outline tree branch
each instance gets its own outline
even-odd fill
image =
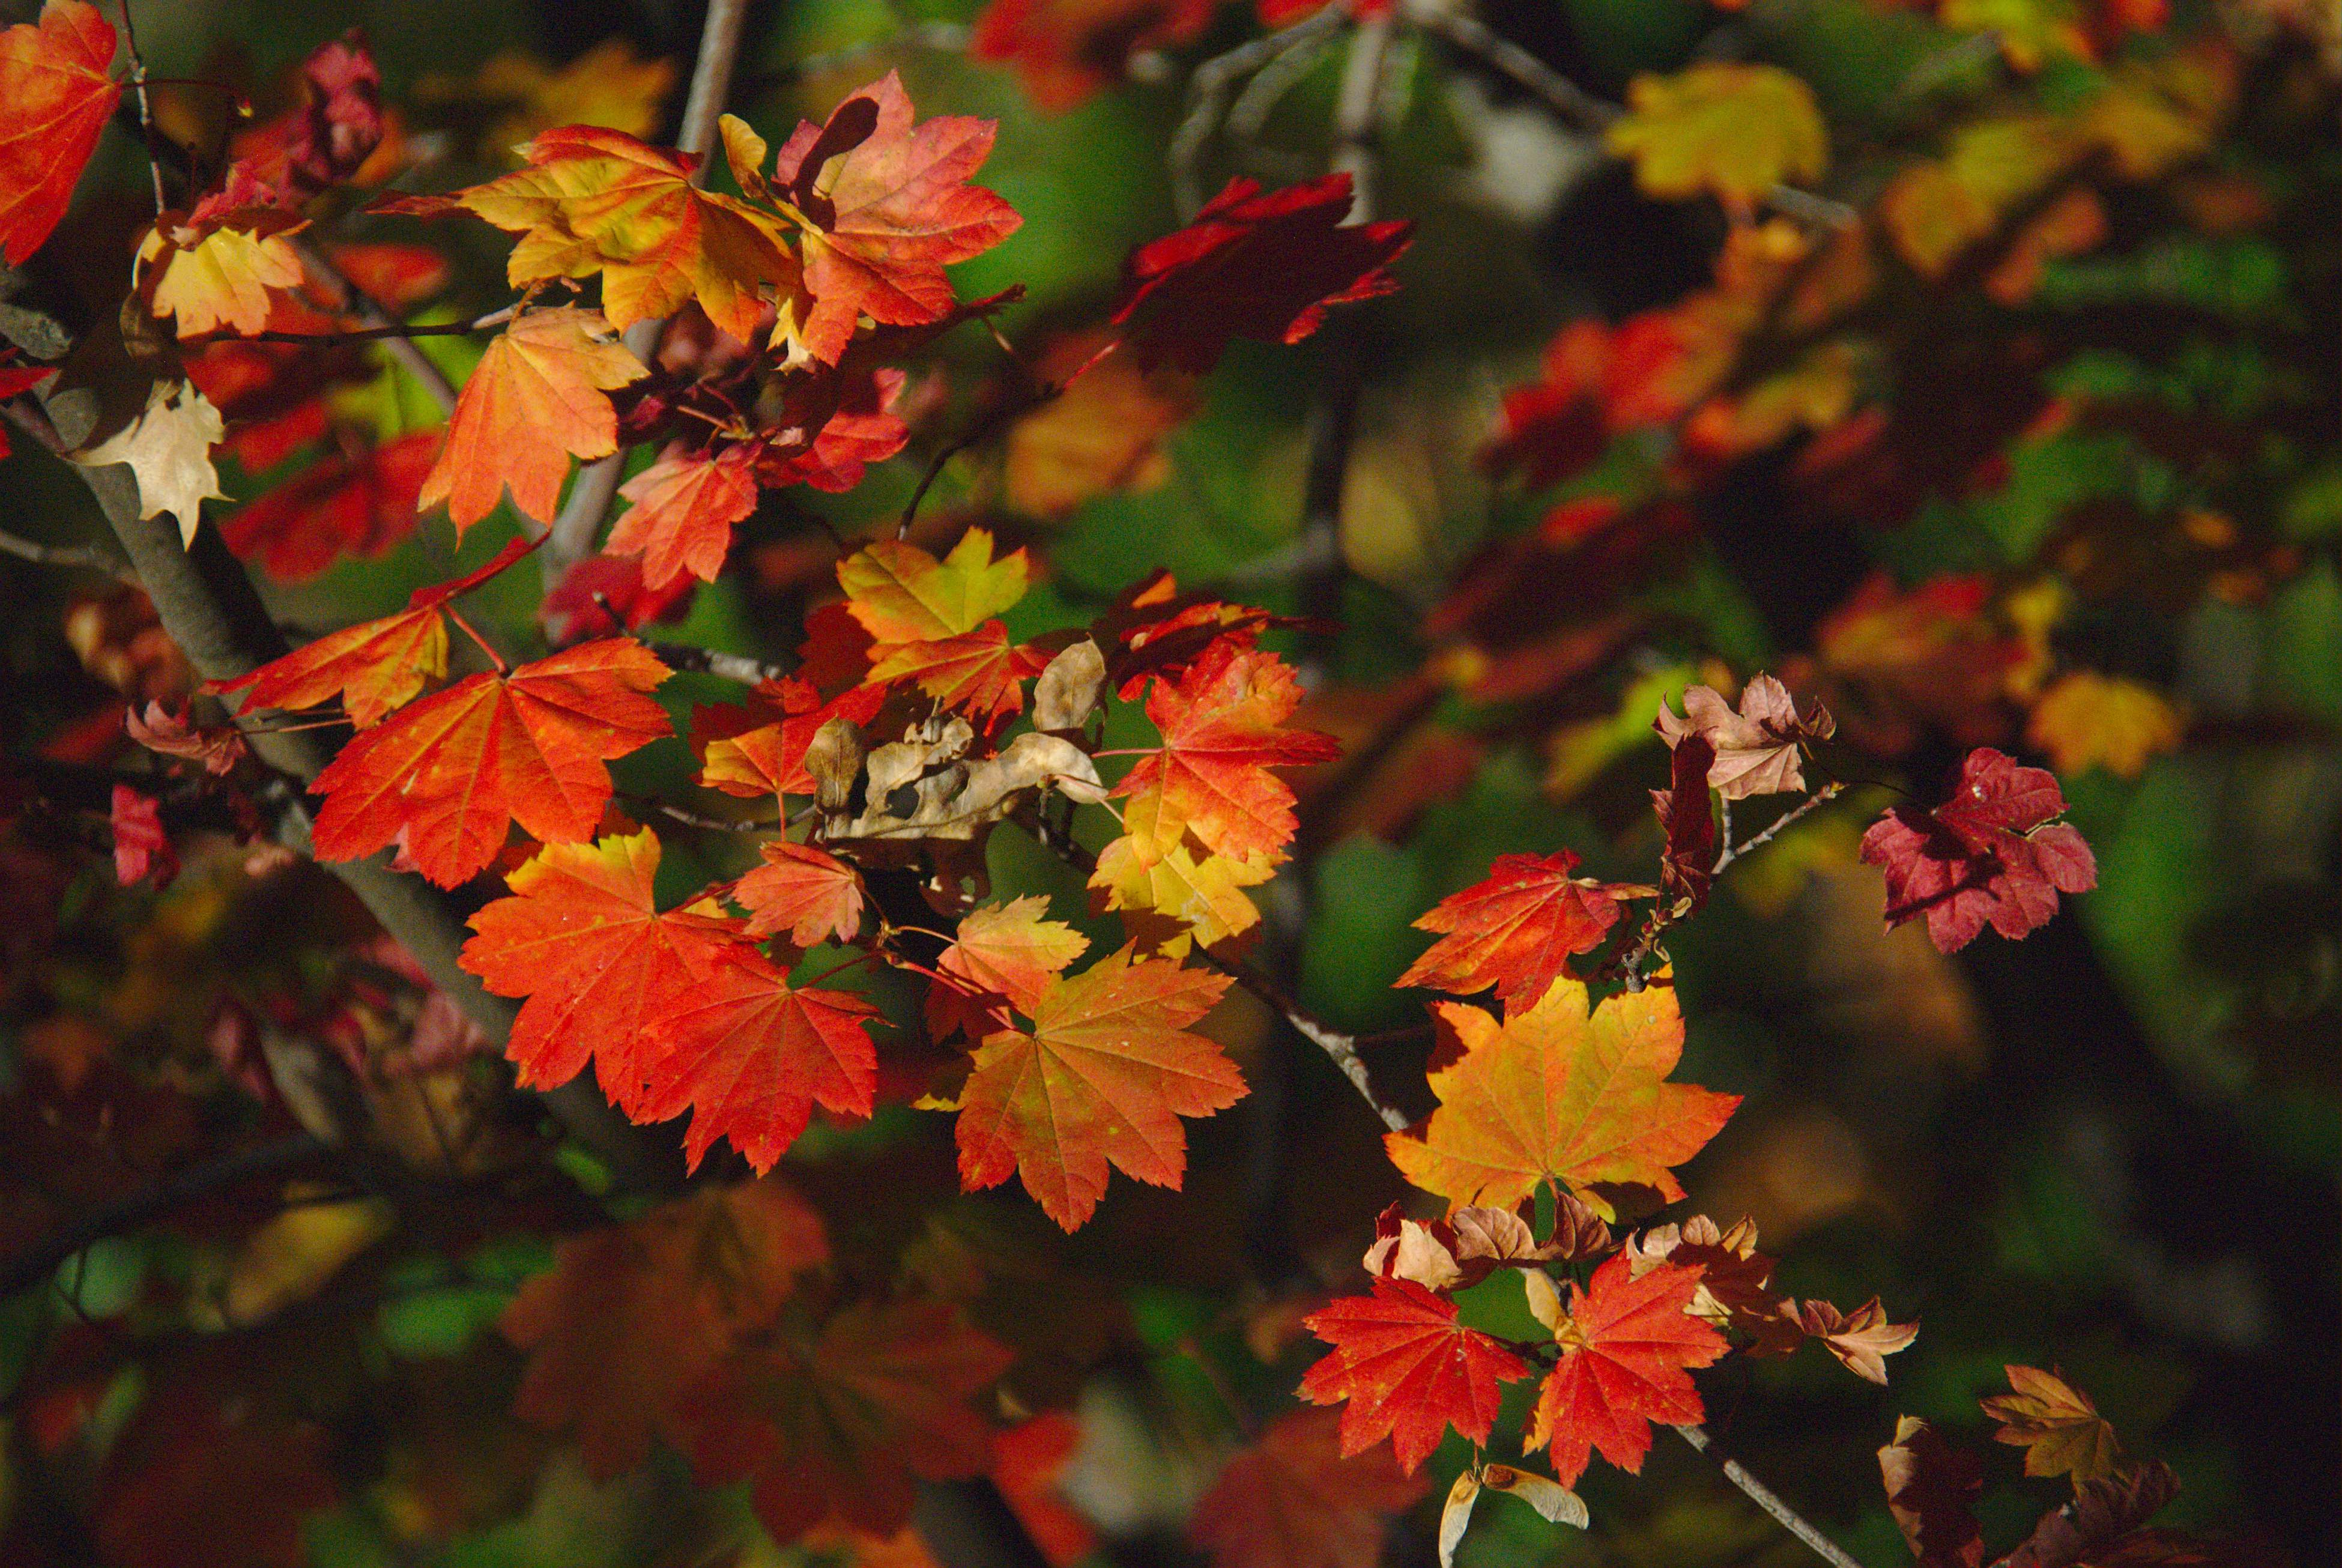
[[[701,160],[690,177],[694,185],[705,185],[718,124],[728,93],[748,8],[748,0],[709,0],[677,142],[678,149]],[[539,561],[546,591],[558,585],[577,564],[592,554],[620,484],[625,458],[624,447],[579,469],[567,499],[555,519]],[[636,322],[624,335],[625,346],[646,366],[655,359],[667,323],[665,317]]]
[[[1863,1563],[1843,1550],[1734,1459],[1715,1447],[1714,1441],[1699,1424],[1678,1424],[1673,1428],[1691,1447],[1716,1461],[1727,1480],[1791,1534],[1836,1568],[1863,1568]]]

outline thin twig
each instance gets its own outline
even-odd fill
[[[1772,1490],[1750,1473],[1740,1463],[1715,1447],[1713,1440],[1699,1424],[1677,1424],[1673,1429],[1696,1450],[1716,1461],[1726,1479],[1791,1534],[1836,1568],[1863,1568],[1861,1563],[1835,1543]]]
[[[1171,140],[1168,155],[1176,201],[1183,219],[1191,219],[1204,203],[1198,171],[1202,154],[1222,115],[1228,91],[1234,81],[1323,35],[1329,35],[1345,22],[1345,8],[1330,5],[1292,25],[1200,63],[1189,77],[1186,110]]]
[[[338,294],[338,307],[359,317],[369,330],[391,329],[398,325],[385,308],[343,271],[324,250],[300,235],[292,240],[296,254],[309,273]],[[423,387],[445,415],[453,412],[458,391],[439,366],[412,343],[413,332],[387,332],[385,351]]]
[[[654,642],[646,644],[651,652],[672,669],[681,672],[703,673],[752,685],[783,678],[791,673],[789,666],[687,644]]]
[[[465,335],[502,326],[514,318],[515,307],[509,306],[464,322],[404,324],[387,321],[362,327],[315,332],[267,330],[208,334],[179,340],[181,348],[205,346],[215,342],[258,342],[299,345],[331,345],[381,341],[397,341],[421,337]],[[449,407],[453,407],[454,389],[449,387]]]
[[[928,22],[910,25],[886,35],[860,40],[802,58],[753,81],[750,87],[756,91],[787,85],[836,70],[843,70],[875,56],[890,55],[907,49],[921,49],[947,54],[966,52],[973,30],[963,23]]]
[[[124,44],[131,66],[131,74],[152,182],[156,212],[158,218],[168,205],[160,164],[154,155],[153,146],[155,135],[147,84],[147,75],[135,31],[129,0],[121,0]]]
[[[118,554],[94,545],[51,545],[33,541],[5,532],[0,532],[0,552],[36,564],[67,569],[83,569],[103,572],[125,584],[138,585],[138,576]]]
[[[1795,823],[1843,792],[1843,784],[1835,782],[1827,784],[1782,815],[1764,830],[1739,845],[1731,845],[1729,842],[1728,815],[1724,819],[1726,825],[1722,835],[1725,844],[1712,868],[1712,874],[1719,874],[1736,860],[1765,845]]]
[[[335,1151],[313,1135],[304,1133],[240,1150],[186,1168],[115,1201],[93,1209],[25,1252],[0,1262],[0,1296],[9,1295],[38,1280],[99,1241],[145,1226],[183,1206],[247,1180],[280,1174],[330,1155]]]
[[[749,6],[746,0],[709,0],[677,142],[679,150],[700,160],[690,176],[694,185],[706,184],[718,125],[726,100]],[[623,472],[624,447],[579,469],[565,502],[552,524],[540,565],[546,592],[559,585],[572,568],[591,554],[614,502]],[[624,345],[646,367],[654,363],[666,325],[666,317],[635,322],[623,335]]]

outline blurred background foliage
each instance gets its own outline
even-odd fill
[[[2091,178],[2097,228],[1997,298],[1972,279],[1899,275],[1837,408],[1686,458],[1681,426],[1601,428],[1553,483],[1482,459],[1566,324],[1611,325],[1708,289],[1717,255],[1790,220],[1652,198],[1594,135],[1565,123],[1505,72],[1406,32],[1383,85],[1377,215],[1420,224],[1399,290],[1295,350],[1240,346],[1206,383],[1169,388],[1105,377],[946,467],[922,536],[976,522],[1034,547],[1046,580],[1011,617],[1026,635],[1086,619],[1158,568],[1286,613],[1334,617],[1290,644],[1317,681],[1303,717],[1360,748],[1306,789],[1296,864],[1262,892],[1271,958],[1326,1018],[1368,1032],[1377,1076],[1421,1094],[1420,996],[1389,988],[1427,939],[1408,923],[1503,854],[1569,847],[1596,873],[1641,880],[1658,843],[1644,791],[1665,780],[1649,714],[1686,684],[1764,669],[1852,704],[1845,808],[1823,813],[1739,869],[1674,948],[1690,1032],[1685,1077],[1748,1097],[1687,1174],[1694,1209],[1756,1220],[1792,1292],[1846,1301],[1877,1294],[1925,1327],[1887,1391],[1818,1359],[1736,1363],[1709,1383],[1710,1425],[1874,1568],[1906,1560],[1871,1455],[1900,1412],[1976,1443],[2004,1361],[2061,1366],[2186,1487],[2175,1522],[2260,1532],[2307,1563],[2330,1560],[2338,1452],[2337,1170],[2342,1170],[2342,93],[2314,23],[2275,0],[2176,1],[2169,39],[2226,33],[2231,82],[2217,127],[2148,179]],[[672,1455],[606,1486],[507,1413],[519,1359],[490,1326],[586,1185],[419,1213],[336,1192],[261,1223],[230,1205],[115,1238],[0,1303],[10,1540],[68,1543],[52,1560],[466,1568],[794,1560],[758,1538],[739,1496],[695,1490]],[[1047,1287],[994,1326],[1046,1367],[1026,1387],[1073,1403],[1082,1434],[1060,1481],[1118,1563],[1183,1561],[1177,1533],[1236,1427],[1226,1402],[1282,1409],[1306,1343],[1278,1312],[1296,1283],[1353,1279],[1374,1213],[1402,1188],[1339,1079],[1239,995],[1212,1027],[1238,1053],[1256,1093],[1196,1131],[1186,1191],[1118,1187],[1069,1243],[1015,1194],[955,1200],[936,1119],[883,1112],[868,1127],[816,1130],[791,1168],[858,1214],[875,1256],[913,1233],[977,1240]],[[3,843],[8,914],[5,1236],[13,1248],[260,1113],[220,1002],[316,993],[364,920],[314,880],[255,899],[242,853],[222,845],[162,894],[113,887],[94,823],[77,863],[55,840]],[[755,8],[735,107],[775,138],[893,67],[922,109],[1000,122],[984,175],[1025,216],[1010,242],[957,274],[964,298],[1021,284],[1003,329],[1037,356],[1096,322],[1109,305],[1122,255],[1180,222],[1168,155],[1190,107],[1189,71],[1260,32],[1249,7],[1213,12],[1199,35],[1129,63],[1132,80],[1044,113],[1016,75],[969,57],[955,0],[795,0]],[[671,129],[696,8],[658,0],[146,0],[138,23],[158,74],[225,83],[262,102],[318,42],[363,25],[438,189],[495,171],[499,148],[552,123]],[[1818,191],[1869,211],[1900,170],[1992,116],[2077,115],[2117,54],[2016,66],[1924,8],[1867,0],[1495,0],[1480,15],[1605,101],[1698,59],[1769,62],[1810,85],[1835,150]],[[1864,805],[1934,788],[1965,745],[1990,740],[2057,764],[2102,880],[2025,944],[1937,954],[1916,926],[1885,934],[1877,876],[1853,859]],[[890,527],[927,453],[1006,394],[997,349],[964,331],[934,350],[911,453],[844,496],[767,494],[735,565],[663,635],[766,656],[786,654],[827,586],[832,535]],[[101,580],[4,560],[10,750],[68,760],[103,754],[125,699],[187,684],[135,599]],[[1793,1563],[1800,1553],[1688,1453],[1661,1448],[1640,1480],[1599,1468],[1585,1485],[1595,1524],[1559,1533],[1512,1504],[1485,1509],[1462,1556],[1469,1565]],[[1318,48],[1196,155],[1203,189],[1241,172],[1295,179],[1326,165],[1342,51]],[[453,552],[445,523],[301,582],[265,582],[289,624],[320,630],[394,608],[509,536],[495,526]],[[1315,390],[1355,363],[1362,375],[1333,570],[1301,524]],[[84,490],[48,458],[21,450],[0,467],[8,527],[31,538],[88,537]],[[2040,718],[2042,688],[2086,671],[2147,687],[2165,714],[2126,741],[2103,705],[2060,729]],[[113,137],[59,251],[121,236],[138,215],[139,167]],[[478,614],[507,647],[538,637],[533,575],[515,573],[480,595]],[[494,249],[457,236],[455,282],[432,309],[490,309],[505,297]],[[1058,914],[1080,890],[1013,834],[995,840],[1002,884],[1055,886]],[[389,365],[353,394],[380,433],[429,422]],[[220,135],[222,98],[159,88],[165,125],[199,145]],[[2047,1488],[1987,1492],[1987,1535],[2007,1541],[2056,1498]],[[618,769],[622,788],[680,788],[684,766],[644,757]],[[1426,1561],[1425,1521],[1394,1533],[1389,1560]],[[1571,523],[1568,503],[1650,525],[1616,533]],[[2178,45],[2143,35],[2118,58],[2155,61]],[[713,700],[716,683],[678,679],[665,695]]]

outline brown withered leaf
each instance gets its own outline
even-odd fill
[[[1768,674],[1753,677],[1742,692],[1737,712],[1715,688],[1698,684],[1685,691],[1682,717],[1663,701],[1654,726],[1672,749],[1686,735],[1698,735],[1715,748],[1707,774],[1708,783],[1726,801],[1804,790],[1800,745],[1808,740],[1827,739],[1835,731],[1835,720],[1818,701],[1801,715],[1787,687]]]
[[[1907,1347],[1917,1336],[1918,1323],[1891,1323],[1878,1297],[1875,1297],[1851,1313],[1843,1313],[1827,1301],[1808,1300],[1796,1305],[1797,1319],[1807,1335],[1821,1341],[1827,1350],[1858,1377],[1883,1385],[1888,1381],[1883,1358]]]
[[[1975,1454],[1951,1446],[1925,1421],[1906,1415],[1898,1419],[1894,1443],[1879,1449],[1878,1456],[1889,1509],[1921,1568],[1979,1568],[1985,1550],[1973,1506],[1982,1488],[1982,1465]]]

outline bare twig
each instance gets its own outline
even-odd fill
[[[777,680],[791,673],[788,666],[691,645],[656,642],[646,644],[652,653],[673,670],[706,674],[752,685],[766,681]]]
[[[298,256],[311,275],[337,294],[339,308],[360,317],[369,330],[383,333],[386,353],[419,384],[445,414],[452,412],[457,397],[456,388],[439,367],[410,340],[418,334],[400,329],[386,311],[340,269],[322,249],[300,235],[292,242]]]
[[[191,1166],[85,1213],[24,1252],[0,1262],[0,1298],[9,1295],[41,1279],[66,1261],[100,1241],[145,1225],[185,1205],[248,1180],[282,1174],[331,1155],[335,1151],[313,1135],[304,1133],[246,1148]]]
[[[1718,874],[1736,860],[1769,843],[1785,830],[1821,805],[1836,798],[1843,790],[1843,784],[1835,782],[1826,785],[1781,816],[1765,829],[1736,847],[1729,843],[1729,814],[1723,819],[1725,825],[1721,834],[1724,844],[1711,871]]]
[[[752,82],[752,88],[786,85],[832,71],[848,68],[876,56],[890,55],[912,48],[950,54],[966,51],[973,31],[964,24],[939,22],[910,24],[886,35],[861,40],[806,56]]]
[[[1183,218],[1192,218],[1204,202],[1199,173],[1203,151],[1221,120],[1230,86],[1241,76],[1263,67],[1289,51],[1330,35],[1344,24],[1344,8],[1330,5],[1285,29],[1247,43],[1198,64],[1189,79],[1186,110],[1172,138],[1167,155],[1176,203]]]
[[[168,205],[160,163],[154,155],[155,130],[147,83],[147,75],[135,35],[129,0],[121,0],[122,28],[125,51],[131,65],[131,74],[152,183],[156,213],[159,217]]]
[[[1836,1568],[1863,1568],[1862,1563],[1834,1543],[1773,1491],[1749,1473],[1738,1461],[1722,1453],[1700,1425],[1680,1423],[1673,1428],[1690,1446],[1717,1462],[1727,1480],[1790,1533]]]
[[[201,347],[217,342],[260,342],[296,345],[329,345],[382,341],[394,342],[421,337],[466,335],[504,325],[515,316],[517,307],[508,306],[464,322],[403,324],[385,320],[364,327],[316,332],[267,330],[208,334],[179,340],[181,348]],[[455,391],[450,385],[448,406],[453,407]]]
[[[690,177],[695,185],[705,185],[719,120],[726,99],[749,7],[746,0],[709,0],[678,137],[678,149],[701,160]],[[624,448],[579,469],[566,501],[551,525],[550,537],[539,560],[546,591],[558,585],[575,565],[591,554],[623,476]],[[624,335],[625,346],[646,366],[654,362],[667,323],[664,317],[636,322]]]
[[[137,575],[121,557],[115,553],[94,545],[54,545],[25,539],[9,533],[0,532],[0,552],[36,564],[67,569],[85,569],[105,573],[122,582],[136,586]]]

